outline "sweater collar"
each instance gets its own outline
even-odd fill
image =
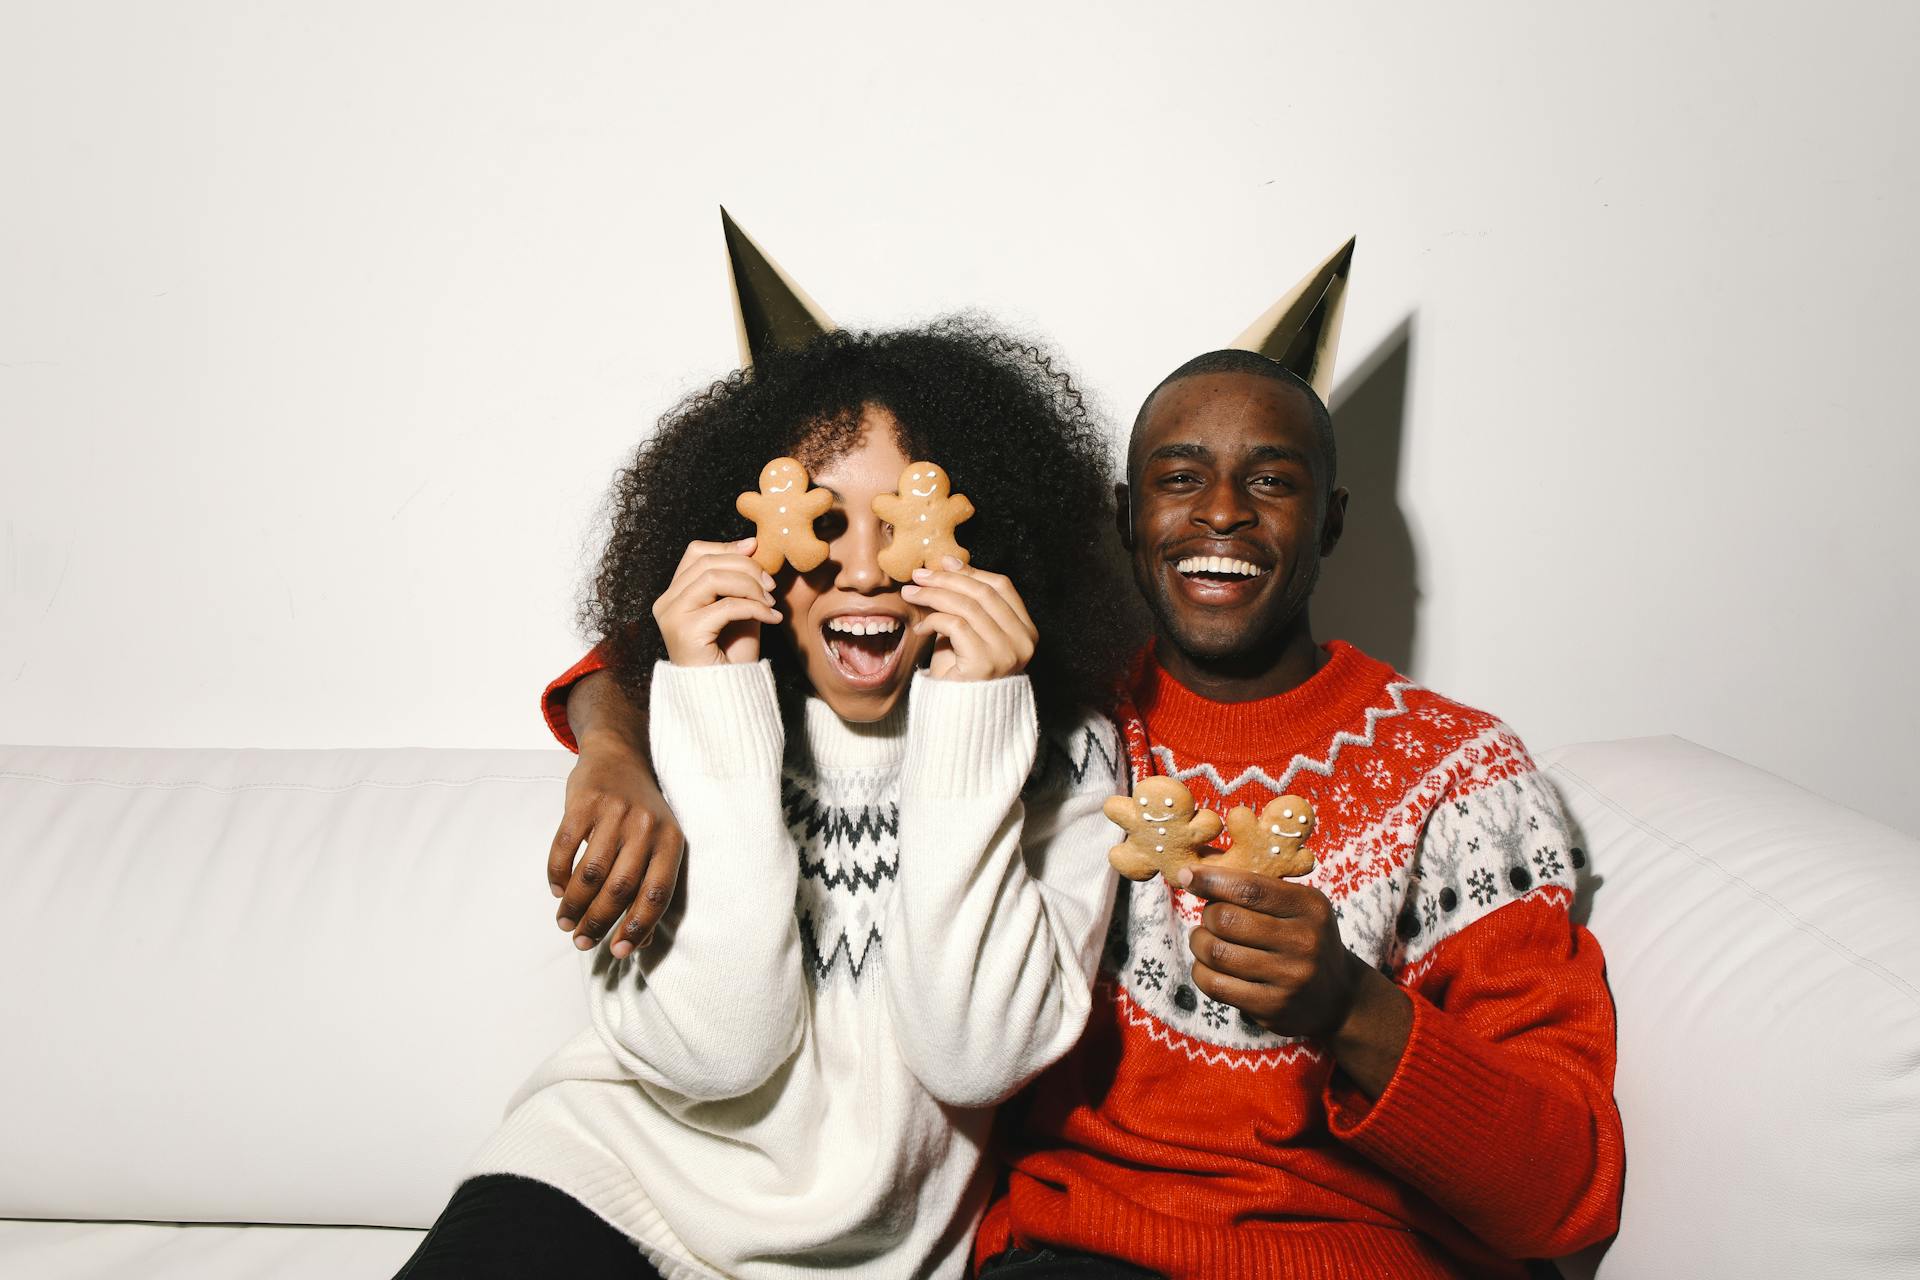
[[[903,761],[905,753],[908,699],[901,698],[897,707],[879,722],[854,723],[843,720],[823,699],[809,695],[804,702],[804,749],[817,772],[893,768]]]
[[[1365,711],[1385,699],[1385,686],[1396,677],[1391,667],[1336,639],[1321,647],[1327,659],[1316,673],[1297,687],[1267,698],[1237,703],[1215,702],[1186,688],[1162,667],[1150,649],[1134,692],[1134,704],[1150,737],[1184,759],[1245,761],[1304,752],[1313,755],[1339,731],[1361,722]]]

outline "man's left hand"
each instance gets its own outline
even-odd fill
[[[1316,888],[1287,880],[1224,868],[1182,869],[1177,878],[1192,894],[1210,900],[1190,938],[1195,986],[1214,999],[1232,1005],[1270,1031],[1292,1037],[1327,1037],[1340,1027],[1351,1011],[1363,964],[1343,945],[1329,900]]]
[[[1313,886],[1224,868],[1187,868],[1175,877],[1181,885],[1209,902],[1190,938],[1194,984],[1210,997],[1236,1007],[1264,1027],[1281,1035],[1318,1038],[1332,1054],[1337,1066],[1371,1099],[1384,1093],[1408,1044],[1413,1022],[1412,999],[1392,980],[1363,962],[1343,945],[1329,900]]]

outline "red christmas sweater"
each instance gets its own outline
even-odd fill
[[[1081,1044],[1002,1115],[1009,1183],[986,1215],[975,1250],[981,1260],[1009,1246],[1051,1244],[1124,1259],[1175,1278],[1524,1276],[1523,1258],[1560,1256],[1607,1237],[1616,1229],[1623,1167],[1622,1133],[1612,1094],[1616,1029],[1599,946],[1568,914],[1580,861],[1557,802],[1517,737],[1495,718],[1425,690],[1347,644],[1331,643],[1324,666],[1299,688],[1262,701],[1222,705],[1189,692],[1149,660],[1122,715],[1135,775],[1169,774],[1215,812],[1298,793],[1315,806],[1313,883],[1332,900],[1345,944],[1411,994],[1415,1015],[1407,1049],[1381,1098],[1369,1104],[1316,1043],[1273,1035],[1193,987],[1187,940],[1204,903],[1161,879],[1121,884],[1092,1018]]]
[[[1614,1022],[1598,943],[1567,914],[1581,852],[1571,844],[1558,804],[1516,736],[1494,718],[1430,692],[1337,640],[1321,670],[1297,689],[1256,703],[1218,704],[1192,694],[1149,660],[1121,716],[1135,776],[1171,774],[1215,811],[1300,794],[1316,807],[1314,883],[1333,901],[1346,945],[1398,981],[1414,999],[1412,1036],[1385,1093],[1369,1105],[1313,1043],[1269,1034],[1192,987],[1187,939],[1203,903],[1160,880],[1121,884],[1093,1013],[1080,1046],[1006,1109],[1002,1126],[1010,1175],[979,1231],[976,1257],[992,1257],[1010,1244],[1066,1246],[1131,1261],[1173,1277],[1522,1277],[1518,1258],[1560,1256],[1611,1235],[1618,1221],[1624,1148],[1613,1098]],[[564,705],[572,683],[605,665],[596,651],[548,686],[542,709],[557,738],[575,748]]]

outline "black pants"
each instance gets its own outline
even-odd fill
[[[1157,1274],[1129,1264],[1093,1255],[1049,1248],[1035,1250],[1012,1249],[985,1262],[979,1272],[981,1280],[1122,1280],[1162,1280]]]
[[[464,1181],[395,1280],[621,1280],[661,1280],[660,1275],[623,1234],[565,1193],[536,1181],[510,1175],[488,1174]],[[1033,1251],[1012,1249],[986,1262],[980,1276],[1003,1280],[1159,1280],[1152,1272],[1108,1259],[1053,1249]]]
[[[571,1197],[543,1183],[510,1175],[490,1174],[464,1181],[395,1280],[542,1280],[543,1276],[570,1280],[662,1280],[631,1240]]]

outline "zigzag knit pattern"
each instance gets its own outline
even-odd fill
[[[807,789],[808,785],[790,773],[783,777],[781,800],[787,823],[798,839],[806,843],[834,844],[856,849],[865,844],[898,846],[898,805],[890,802],[882,806],[862,805],[855,808],[837,807],[826,803]]]
[[[1342,748],[1349,746],[1373,747],[1380,720],[1405,714],[1408,710],[1404,694],[1420,687],[1411,681],[1399,680],[1385,685],[1386,704],[1367,708],[1363,714],[1364,726],[1359,732],[1344,730],[1336,732],[1322,757],[1295,754],[1276,778],[1257,765],[1250,765],[1228,782],[1211,763],[1205,762],[1182,768],[1169,748],[1155,745],[1151,752],[1160,761],[1160,772],[1184,783],[1197,778],[1206,780],[1217,794],[1223,797],[1232,795],[1248,784],[1258,784],[1276,796],[1287,793],[1297,775],[1303,770],[1324,778],[1331,778]]]
[[[1068,790],[1084,782],[1091,771],[1100,778],[1129,776],[1130,767],[1118,735],[1110,724],[1102,720],[1099,733],[1091,726],[1083,727],[1068,741],[1046,731],[1041,735],[1035,764],[1027,788],[1028,792],[1056,787]]]
[[[796,846],[800,872],[796,912],[808,975],[816,987],[842,977],[856,982],[881,955],[885,937],[881,922],[899,870],[899,808],[890,797],[895,782],[892,773],[854,772],[818,776],[790,767],[782,772],[781,801],[784,819]],[[1064,737],[1044,732],[1025,790],[1029,799],[1075,789],[1091,775],[1103,780],[1125,775],[1124,754],[1118,731],[1102,718]]]
[[[790,768],[783,774],[781,799],[784,818],[796,846],[800,872],[795,909],[809,978],[818,987],[840,976],[856,982],[881,953],[883,938],[880,922],[899,870],[899,806],[888,797],[897,785],[892,772],[854,772],[815,779]]]

